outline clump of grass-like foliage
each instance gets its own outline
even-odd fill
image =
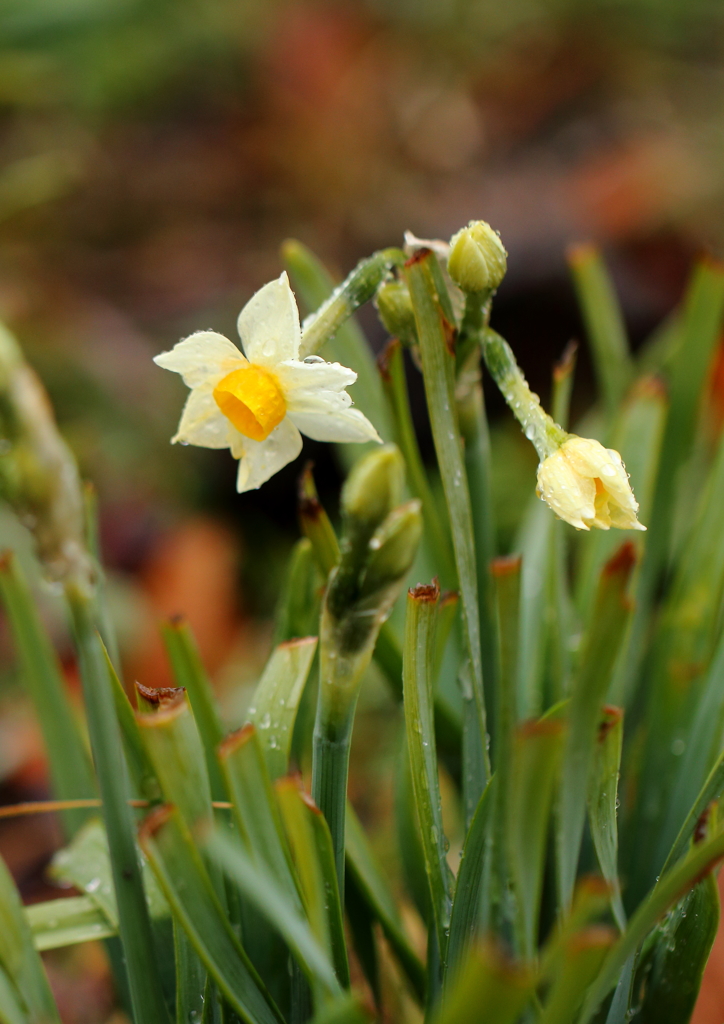
[[[635,1011],[643,1024],[683,1024],[691,1015],[719,916],[714,870],[724,853],[719,801],[724,791],[724,638],[721,631],[724,572],[724,442],[713,415],[708,376],[724,311],[724,269],[707,261],[696,267],[680,309],[634,357],[602,260],[590,247],[572,252],[571,265],[599,383],[599,399],[577,430],[607,447],[567,434],[574,363],[571,353],[554,370],[552,419],[530,392],[506,342],[488,326],[495,289],[505,271],[505,250],[479,223],[454,236],[452,248],[415,242],[370,256],[336,290],[317,259],[297,242],[282,251],[295,292],[312,312],[303,325],[303,349],[356,370],[355,401],[386,444],[338,446],[346,477],[339,534],[320,505],[310,469],[303,473],[298,497],[301,528],[278,604],[275,644],[244,723],[228,735],[189,629],[176,620],[162,630],[178,688],[136,691],[134,707],[123,684],[93,539],[93,510],[31,370],[10,335],[0,334],[0,475],[4,497],[34,534],[38,557],[65,597],[81,670],[90,753],[66,696],[58,662],[16,558],[7,552],[0,566],[0,591],[16,645],[19,668],[42,727],[67,841],[51,870],[82,893],[23,909],[6,867],[0,864],[0,1023],[59,1021],[38,951],[102,938],[115,947],[135,1024],[224,1021],[350,1024],[368,1019],[499,1024],[624,1024]],[[360,687],[373,658],[404,709],[396,812],[404,888],[428,929],[424,958],[406,931],[401,909],[346,795],[349,746]],[[540,491],[561,519],[533,495],[513,555],[495,551],[489,441],[480,369],[491,374],[541,458]],[[405,350],[423,379],[441,488],[420,456],[408,403]],[[451,871],[441,809],[440,765],[454,781],[465,827],[462,857]],[[392,338],[377,367],[352,313],[372,298]],[[380,981],[380,959],[392,960],[408,999],[387,1004]],[[317,700],[316,723],[298,713],[306,688]],[[624,477],[617,451],[627,464],[638,506]]]

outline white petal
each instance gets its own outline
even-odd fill
[[[373,425],[359,410],[351,408],[332,408],[330,403],[323,400],[317,402],[317,408],[309,411],[288,410],[288,416],[304,434],[314,440],[328,442],[348,442],[359,443],[373,441],[381,443],[381,439]]]
[[[302,438],[296,426],[286,417],[264,441],[256,442],[237,433],[232,446],[232,454],[237,455],[242,451],[237,478],[237,492],[242,492],[258,488],[278,471],[298,456],[302,448]]]
[[[200,331],[177,343],[171,351],[164,352],[153,358],[157,365],[180,374],[188,388],[218,380],[239,365],[247,363],[242,353],[230,340],[215,332],[209,331]]]
[[[310,362],[294,360],[284,361],[275,367],[275,372],[282,386],[288,405],[293,399],[294,393],[299,390],[310,390],[341,391],[355,382],[357,376],[356,372],[337,363],[329,363],[321,360]]]
[[[193,388],[186,401],[176,435],[172,439],[172,443],[186,443],[208,448],[220,449],[229,447],[231,425],[214,400],[211,387]]]
[[[250,362],[271,367],[284,360],[295,360],[298,356],[301,334],[298,309],[294,295],[290,287],[287,274],[283,273],[278,280],[268,283],[255,293],[239,314],[237,325],[244,350]]]
[[[352,399],[346,391],[333,391],[298,389],[285,396],[288,412],[293,416],[298,415],[323,415],[340,412],[350,408],[352,404]]]

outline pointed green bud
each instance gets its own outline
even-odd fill
[[[404,465],[402,457],[395,445],[385,445],[364,457],[356,464],[343,487],[341,499],[342,508],[347,518],[355,523],[356,527],[372,532],[378,527],[393,508],[400,504],[404,479]]]
[[[397,338],[404,344],[412,344],[416,339],[416,329],[411,299],[409,290],[404,282],[396,281],[388,281],[381,286],[376,295],[375,303],[381,322],[392,338]]]
[[[397,508],[389,514],[370,540],[369,547],[372,553],[362,585],[361,596],[366,597],[402,579],[410,569],[414,560],[422,533],[423,524],[421,510],[421,502],[416,499]]]
[[[485,221],[471,221],[467,227],[462,229],[453,236],[450,243],[451,249],[448,261],[448,271],[451,278],[464,292],[478,292],[496,289],[502,281],[507,269],[507,254],[498,234]]]

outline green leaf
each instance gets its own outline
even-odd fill
[[[139,834],[141,845],[153,869],[175,917],[185,930],[198,955],[230,1006],[247,1024],[271,1024],[282,1019],[242,947],[215,892],[215,888],[178,809],[167,805],[150,814],[143,823]]]
[[[10,985],[0,986],[0,1007],[5,1003],[12,1014],[16,1009],[12,997],[12,989],[16,989],[19,999],[27,1009],[22,1018],[32,1024],[60,1023],[58,1012],[45,973],[40,956],[35,949],[30,925],[25,915],[19,895],[5,863],[0,858],[0,964]]]
[[[370,1016],[362,1009],[356,996],[352,995],[345,995],[322,1009],[314,1017],[311,1024],[367,1024]]]
[[[325,997],[333,997],[340,993],[340,987],[326,952],[313,933],[298,907],[296,902],[291,900],[287,891],[281,887],[271,872],[264,867],[263,862],[254,862],[238,843],[234,842],[217,830],[206,839],[205,847],[217,864],[231,880],[237,884],[245,896],[281,935],[303,968],[313,986],[321,987]]]
[[[94,627],[91,602],[83,592],[66,588],[73,620],[93,755],[103,803],[103,814],[109,843],[113,882],[119,913],[119,933],[123,946],[133,1009],[137,1019],[162,1024],[169,1019],[164,1000],[136,845],[134,821],[129,804],[130,790],[127,767],[124,759],[120,731],[115,712],[113,686],[101,641]]]
[[[215,800],[223,801],[226,796],[215,753],[217,747],[224,737],[224,731],[217,702],[210,682],[188,623],[176,617],[162,627],[162,635],[171,664],[176,686],[185,688],[193,711],[193,715],[203,744],[212,795]]]
[[[110,921],[97,904],[89,895],[67,897],[34,904],[26,908],[25,912],[32,931],[35,948],[40,951],[106,938],[117,934],[117,924]]]
[[[248,714],[249,720],[256,726],[258,739],[264,751],[269,772],[273,780],[282,776],[288,771],[294,725],[301,698],[317,647],[317,637],[306,637],[281,643],[273,651],[252,698]]]
[[[103,645],[103,651],[113,694],[115,710],[122,737],[123,747],[133,787],[144,798],[156,802],[160,796],[160,789],[152,763],[146,751],[136,719],[134,710],[107,651]]]
[[[322,947],[329,951],[340,984],[346,988],[350,983],[343,920],[331,834],[324,817],[308,795],[301,790],[295,778],[282,778],[276,782],[277,798],[299,881],[303,904],[313,933]]]
[[[239,834],[255,864],[265,867],[288,897],[292,897],[296,905],[300,905],[291,865],[291,857],[283,830],[280,814],[255,727],[249,724],[227,738],[219,749],[219,758],[232,806],[232,816]]]
[[[578,245],[569,250],[569,262],[590,345],[592,350],[596,374],[609,414],[617,408],[633,376],[633,368],[626,331],[621,310],[604,262],[599,251],[593,245]]]
[[[312,544],[305,535],[294,545],[288,563],[284,581],[275,610],[274,630],[272,643],[274,647],[283,642],[312,635],[318,630],[322,585],[322,576],[317,565]]]
[[[628,541],[605,566],[601,576],[596,602],[584,643],[579,669],[574,682],[568,715],[568,733],[564,752],[558,820],[557,851],[558,894],[561,907],[567,910],[572,899],[580,848],[585,822],[587,789],[601,707],[607,694],[615,661],[629,619],[630,605],[626,591],[635,560],[634,547]]]
[[[629,958],[636,950],[659,920],[673,904],[724,857],[724,830],[696,846],[689,855],[665,874],[638,907],[630,920],[626,931],[615,944],[608,955],[599,974],[590,989],[585,1001],[578,1024],[588,1024],[603,1000],[616,983],[620,973]]]
[[[208,823],[212,816],[212,800],[204,750],[192,710],[182,690],[171,700],[162,704],[156,712],[139,712],[136,717],[147,754],[153,766],[165,799],[177,806],[190,829],[201,823]]]
[[[454,391],[455,358],[451,343],[454,326],[444,317],[430,262],[436,258],[430,252],[408,261],[406,272],[419,336],[426,396],[436,453],[446,499],[461,596],[467,654],[470,659],[472,692],[477,721],[476,726],[479,747],[482,751],[482,771],[477,778],[469,778],[467,769],[463,769],[469,791],[466,801],[470,808],[475,806],[490,774],[486,742],[486,719],[481,652],[476,558],[471,504],[458,425],[455,414]],[[476,769],[475,761],[471,759],[471,770]]]
[[[472,1020],[489,1021],[498,1024],[514,1024],[533,995],[536,979],[534,971],[525,966],[508,962],[497,949],[488,944],[481,944],[472,948],[444,998],[442,1005],[432,1019],[434,1024],[470,1024]]]
[[[482,662],[488,729],[494,737],[498,729],[496,718],[498,711],[496,697],[499,684],[498,641],[495,600],[495,586],[491,571],[491,564],[495,556],[495,526],[493,508],[490,438],[481,383],[478,377],[480,357],[479,348],[476,344],[474,370],[463,372],[456,388],[458,417],[464,444],[465,468],[473,513],[473,529],[478,595]],[[473,382],[465,381],[465,372],[472,372]]]
[[[407,891],[428,929],[433,927],[430,904],[429,889],[412,785],[410,760],[405,737],[400,755],[395,788],[395,818],[404,879]]]
[[[724,752],[722,752],[714,765],[687,816],[668,855],[662,870],[662,874],[671,869],[676,862],[684,853],[696,827],[697,823],[712,802],[718,800],[724,791]]]
[[[697,1000],[704,970],[718,929],[720,910],[719,894],[715,878],[710,874],[692,889],[662,923],[645,963],[642,956],[644,996],[636,1018],[643,1024],[686,1024],[690,1018]]]
[[[522,557],[520,604],[520,635],[518,661],[518,713],[521,718],[537,717],[545,710],[548,702],[545,695],[546,653],[552,609],[550,605],[551,593],[547,585],[551,572],[550,564],[554,546],[555,519],[544,504],[535,497],[528,506],[519,539],[515,546]]]
[[[446,858],[448,844],[443,830],[442,813],[434,730],[431,667],[434,661],[434,636],[439,587],[435,584],[427,586],[420,585],[409,591],[407,601],[403,671],[404,703],[407,743],[410,761],[412,786],[420,829],[434,924],[441,961],[445,963],[451,911],[450,872]]]
[[[0,1024],[30,1024],[26,1009],[22,1004],[18,992],[5,971],[0,965]]]
[[[574,933],[568,940],[540,1017],[539,1024],[573,1024],[587,989],[598,974],[604,960],[616,938],[616,932],[610,928],[598,926]]]
[[[202,1021],[205,1008],[205,998],[208,980],[208,975],[188,936],[177,920],[173,920],[173,928],[176,986],[176,1024],[190,1024],[197,1021]]]
[[[516,899],[517,920],[516,929],[520,950],[526,958],[533,956],[537,948],[538,924],[549,824],[554,788],[557,779],[564,736],[563,724],[555,719],[526,723],[517,729],[513,743],[509,799],[507,807],[507,850]]]
[[[621,931],[625,930],[625,914],[621,900],[618,873],[618,827],[617,823],[618,789],[623,736],[623,712],[617,708],[609,706],[604,708],[602,717],[599,721],[588,785],[588,812],[591,835],[601,871],[612,891],[612,908],[615,919]]]
[[[110,856],[105,828],[99,819],[92,819],[79,832],[68,846],[56,853],[51,864],[50,873],[53,878],[66,885],[72,885],[85,893],[99,909],[114,928],[118,928],[118,911],[114,889]],[[169,908],[152,872],[146,862],[142,859],[142,875],[149,913],[153,919],[169,916]]]
[[[313,475],[311,463],[307,463],[299,479],[298,492],[298,509],[301,528],[303,533],[310,541],[318,567],[325,581],[334,567],[340,562],[340,551],[338,539],[327,513],[319,500]]]
[[[488,863],[490,859],[489,838],[492,832],[492,818],[497,805],[495,790],[498,784],[497,776],[493,776],[480,799],[479,804],[466,835],[459,867],[452,906],[448,952],[448,965],[445,981],[448,985],[453,971],[460,964],[476,936],[480,934],[490,916],[489,907],[490,894],[486,891],[490,884]]]
[[[395,901],[360,823],[352,807],[348,804],[346,822],[346,861],[349,872],[374,918],[379,922],[390,946],[406,975],[418,999],[424,1001],[425,989],[425,968],[412,948],[404,930]]]
[[[421,500],[422,504],[426,540],[434,557],[443,587],[455,588],[457,584],[457,577],[451,545],[449,526],[442,516],[431,488],[419,448],[411,413],[404,364],[403,350],[398,339],[393,339],[388,343],[380,363],[383,385],[389,400],[393,415],[395,440],[405,459],[406,473],[410,489],[413,495]]]
[[[88,754],[66,692],[61,669],[55,652],[41,622],[29,589],[16,558],[10,551],[0,557],[0,591],[10,624],[24,683],[32,700],[41,729],[48,757],[51,781],[57,799],[65,800],[97,796],[97,791]],[[66,836],[70,837],[88,818],[88,810],[76,809],[61,811]]]

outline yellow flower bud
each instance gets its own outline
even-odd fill
[[[451,278],[463,291],[474,292],[496,289],[502,281],[507,269],[507,253],[497,233],[485,221],[471,221],[467,227],[462,229],[453,236],[450,243],[451,249],[448,261],[448,271]]]
[[[595,440],[571,436],[554,453],[540,463],[537,479],[537,493],[559,517],[578,529],[588,530],[592,527],[606,530],[612,528],[643,530],[647,528],[637,521],[638,504],[634,497],[620,454],[614,450],[608,449]]]

